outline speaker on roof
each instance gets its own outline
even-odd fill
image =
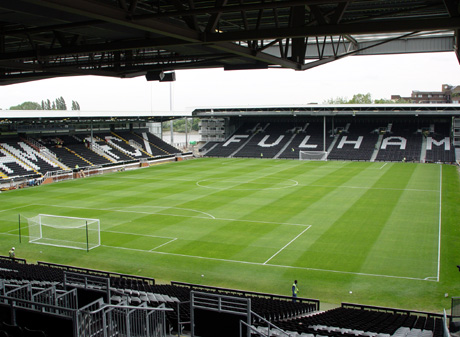
[[[145,76],[147,81],[159,81],[160,79],[160,74],[162,74],[162,71],[148,71]]]
[[[153,81],[168,82],[175,81],[175,72],[154,71],[153,71],[148,71],[145,76],[147,81]]]
[[[176,80],[175,73],[176,72],[170,72],[166,73],[163,73],[163,78],[160,79],[160,82],[169,82],[174,81]]]

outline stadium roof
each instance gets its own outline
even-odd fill
[[[64,127],[67,124],[109,123],[113,124],[122,123],[151,122],[159,122],[186,117],[192,117],[191,112],[177,111],[115,111],[87,111],[73,110],[69,111],[59,110],[0,110],[0,124],[7,124],[11,123],[22,124],[38,124],[42,125],[51,124],[60,124]]]
[[[159,122],[180,118],[193,118],[254,117],[337,116],[435,116],[460,116],[460,104],[366,104],[354,105],[350,104],[334,105],[320,105],[312,104],[303,106],[269,106],[204,108],[198,108],[191,111],[163,111],[159,112],[145,111],[82,111],[74,110],[70,111],[52,110],[0,110],[0,124],[14,123],[19,124],[37,124],[58,123],[64,124],[99,123],[114,123]]]
[[[95,75],[118,77],[132,77],[148,74],[151,80],[171,80],[164,72],[180,69],[222,67],[227,70],[278,67],[304,70],[351,55],[454,50],[460,27],[459,1],[449,0],[358,0],[354,1],[336,0],[80,0],[0,0],[0,84],[9,84],[60,76]]]
[[[355,105],[351,104],[323,105],[310,104],[312,105],[300,106],[259,107],[207,108],[198,108],[193,111],[193,116],[201,118],[208,117],[231,117],[236,116],[240,117],[257,116],[290,116],[294,117],[299,116],[397,116],[431,116],[435,115],[444,116],[460,116],[460,105],[456,104],[359,104]]]

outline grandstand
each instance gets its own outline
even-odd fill
[[[44,133],[20,133],[16,131],[11,135],[0,137],[0,181],[20,180],[24,178],[42,180],[47,175],[57,175],[61,172],[87,170],[95,168],[119,166],[129,163],[152,162],[160,159],[169,158],[175,159],[176,155],[183,153],[146,130],[132,131],[127,130],[117,133],[113,132],[93,133],[80,132],[72,135],[67,133],[57,134],[53,131],[49,134]]]
[[[231,134],[226,136],[223,142],[209,142],[203,146],[202,152],[205,156],[214,157],[224,157],[288,159],[299,159],[299,151],[327,151],[329,160],[403,162],[431,162],[452,164],[456,162],[455,149],[453,142],[453,128],[452,119],[445,115],[443,119],[435,118],[408,119],[399,117],[384,118],[380,116],[375,118],[366,117],[360,118],[335,117],[323,122],[321,118],[311,117],[281,118],[277,120],[262,117],[258,123],[244,123]]]
[[[459,113],[455,106],[449,104],[424,106],[406,104],[405,106],[387,105],[355,106],[316,106],[279,108],[195,109],[191,115],[202,120],[201,133],[203,140],[200,144],[202,154],[209,157],[246,158],[299,159],[301,151],[318,151],[327,152],[327,160],[363,161],[456,163],[456,149],[460,144],[460,129],[454,125],[460,122],[456,117]],[[57,171],[106,167],[131,163],[148,162],[163,158],[173,158],[184,153],[149,132],[147,127],[148,117],[134,123],[123,122],[115,126],[112,118],[102,119],[94,132],[87,120],[74,119],[66,120],[54,115],[47,122],[30,124],[29,117],[25,114],[19,117],[15,128],[10,125],[2,127],[5,135],[0,137],[0,181],[25,177],[40,178]],[[57,122],[64,124],[60,127],[56,126]]]
[[[0,318],[0,332],[5,336],[57,336],[114,336],[118,335],[135,336],[167,336],[176,335],[211,336],[238,336],[241,328],[240,320],[247,323],[244,330],[248,336],[357,337],[388,337],[392,336],[443,337],[443,316],[439,314],[342,303],[341,307],[321,312],[318,300],[299,298],[294,303],[290,297],[234,290],[176,282],[169,285],[157,284],[154,279],[130,275],[42,262],[31,264],[22,259],[11,260],[7,257],[0,257]],[[104,312],[103,316],[99,316],[99,311]]]

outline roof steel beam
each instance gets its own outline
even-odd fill
[[[179,17],[187,14],[192,15],[198,15],[219,13],[244,12],[264,9],[287,8],[301,6],[322,5],[326,4],[349,3],[351,0],[324,1],[318,0],[287,0],[288,1],[257,2],[248,4],[230,5],[215,7],[210,7],[193,9],[189,9],[185,11],[166,12],[151,14],[139,15],[135,17],[141,19],[150,18],[173,17]]]
[[[242,41],[256,39],[273,39],[301,37],[328,36],[334,36],[339,35],[391,33],[421,31],[448,30],[460,29],[460,17],[454,18],[425,19],[404,21],[384,20],[378,20],[371,22],[344,24],[336,24],[316,26],[298,27],[271,29],[264,29],[245,31],[229,32],[225,32],[217,34],[203,33],[203,40],[208,42],[231,41]]]
[[[24,0],[28,2],[39,4],[82,15],[88,18],[101,20],[127,26],[141,30],[155,33],[164,36],[188,42],[202,42],[203,35],[198,32],[186,27],[182,27],[166,22],[144,18],[132,20],[126,18],[126,12],[121,9],[106,6],[86,0],[75,1],[73,0]],[[239,56],[243,56],[255,60],[270,64],[281,65],[296,69],[300,68],[300,64],[260,52],[256,52],[247,47],[238,46],[224,41],[217,44],[209,44],[206,46],[219,50],[224,50]]]
[[[456,17],[460,15],[460,7],[459,9],[460,4],[458,0],[443,0],[445,6],[448,11],[450,16],[452,17]]]
[[[200,36],[198,32],[185,26],[182,27],[178,24],[174,24],[164,20],[140,19],[138,18],[134,19],[130,18],[129,13],[122,9],[104,5],[100,3],[84,0],[75,1],[73,0],[22,0],[24,1],[46,7],[58,9],[67,12],[80,15],[89,19],[94,19],[112,23],[119,25],[174,38],[185,41],[196,42],[200,40]]]

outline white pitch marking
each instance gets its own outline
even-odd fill
[[[165,243],[153,248],[149,250],[149,252],[153,251],[170,243],[178,239],[176,238],[173,239]]]
[[[357,189],[376,190],[382,190],[397,191],[424,192],[434,192],[438,193],[440,191],[436,190],[416,189],[410,189],[390,188],[378,188],[374,187],[356,186],[349,186],[343,185],[339,186],[327,185],[317,185],[311,184],[313,185],[301,185],[303,186],[320,187],[341,188]]]
[[[404,191],[425,192],[439,192],[438,190],[416,189],[411,189],[389,188],[383,188],[360,186],[350,186],[342,185],[338,186],[334,185],[329,185],[307,184],[302,184],[297,181],[290,179],[286,180],[292,180],[297,184],[283,187],[273,188],[271,189],[281,189],[293,187],[297,186],[304,187],[318,187],[341,188],[357,189],[378,190]],[[212,189],[219,189],[212,187],[199,185],[200,182],[208,180],[208,179],[196,181],[195,179],[185,179],[173,178],[169,178],[166,180],[176,181],[180,181],[193,182],[200,187]],[[148,178],[151,180],[165,180],[160,178]],[[378,170],[389,163],[385,163],[381,168],[377,168],[374,170]],[[257,190],[255,189],[243,189],[246,190]],[[322,177],[322,175],[317,175],[318,177]],[[315,175],[310,174],[311,177]],[[263,188],[258,190],[264,190]],[[25,207],[24,205],[19,207]]]
[[[163,206],[132,206],[128,208],[139,207],[147,207],[149,208],[153,207],[165,209],[173,209],[184,210],[199,213],[203,214],[207,216],[212,219],[214,219],[216,218],[212,215],[206,212],[196,210],[192,209],[175,207]],[[158,214],[156,213],[149,213],[152,214]],[[174,214],[173,214],[173,216],[178,216]],[[167,214],[165,215],[169,215],[171,214]]]
[[[229,221],[240,222],[256,223],[265,224],[283,225],[292,226],[301,226],[305,227],[310,225],[301,224],[287,223],[282,223],[266,221],[251,220],[239,219],[220,218],[215,218],[215,220]]]
[[[299,234],[289,242],[277,252],[273,255],[267,260],[263,263],[265,265],[272,259],[287,247],[299,237],[311,227],[312,226],[309,226],[306,228]]]
[[[133,235],[147,237],[161,238],[170,239],[176,239],[178,238],[171,237],[159,236],[155,235],[143,234],[128,232],[113,231],[109,230],[101,230],[101,232],[105,232],[119,234]]]
[[[221,190],[226,189],[230,189],[233,187],[232,186],[224,188],[215,187],[211,186],[201,185],[202,182],[211,181],[226,182],[227,183],[245,184],[252,183],[252,181],[251,180],[247,181],[235,180],[236,181],[228,180],[221,180],[219,181],[218,178],[214,178],[210,179],[204,179],[196,182],[196,185],[200,187],[211,189]],[[290,181],[294,184],[290,185],[277,187],[261,188],[253,189],[255,188],[237,188],[237,190],[276,190],[288,188],[291,188],[299,185],[298,181],[291,179],[284,179],[286,181]],[[264,183],[259,183],[259,182],[256,184],[263,184],[271,186],[274,184]],[[259,177],[254,178],[257,179],[261,177]],[[266,179],[271,179],[269,178],[263,178]],[[282,181],[283,179],[278,179]]]
[[[16,207],[11,208],[7,208],[2,210],[0,210],[0,212],[2,212],[8,211],[20,208],[28,207],[28,205],[25,205]]]
[[[196,212],[203,213],[208,215],[208,217],[191,216],[186,215],[168,214],[160,214],[167,216],[173,216],[189,218],[198,218],[218,220],[225,221],[243,222],[254,223],[258,223],[279,225],[298,226],[307,226],[309,225],[301,224],[287,223],[283,223],[264,221],[249,220],[239,219],[221,218],[217,218],[212,215],[203,212],[197,211]],[[111,208],[105,209],[107,208],[93,208],[89,207],[69,206],[44,205],[42,204],[32,204],[38,206],[46,206],[66,208],[83,209],[106,211],[121,212],[125,213],[146,214],[153,215],[158,213],[141,212],[137,211],[121,210]],[[174,208],[173,206],[169,208]],[[158,206],[153,206],[156,207]],[[164,207],[167,208],[169,207]],[[182,208],[177,208],[180,209]]]
[[[17,237],[19,235],[17,234],[13,234],[9,233],[13,231],[11,231],[6,231],[8,232],[4,232],[0,233],[0,235],[8,235]],[[21,236],[26,237],[27,237],[29,236],[23,235]],[[17,232],[17,229],[16,230]]]
[[[377,168],[380,170],[384,168],[388,163],[384,163],[380,168]]]
[[[438,228],[438,261],[437,274],[436,281],[439,282],[440,274],[441,254],[441,239],[442,219],[442,165],[440,165],[439,186],[439,207]]]
[[[164,243],[149,250],[149,252],[155,250],[172,242],[177,240],[179,238],[173,237],[167,237],[154,235],[144,234],[140,234],[128,232],[122,232],[116,231],[104,230],[100,232],[105,232],[119,234],[132,235],[144,237],[148,237],[159,238],[170,239],[170,240]]]
[[[110,248],[143,252],[149,253],[166,255],[205,260],[233,263],[270,267],[290,269],[306,270],[324,272],[364,276],[388,278],[401,279],[423,281],[432,281],[427,278],[419,278],[400,276],[389,275],[373,274],[354,272],[331,270],[315,268],[303,267],[290,266],[270,264],[266,264],[258,262],[241,261],[237,260],[223,259],[208,257],[189,255],[173,253],[154,251],[122,247],[105,245],[101,245],[101,246]]]
[[[146,214],[150,215],[159,214],[156,212],[134,211],[127,210],[123,210],[111,208],[100,208],[82,207],[76,206],[60,205],[58,206],[56,205],[34,204],[33,205],[39,206],[46,206],[66,208],[81,209],[85,209],[105,211],[109,211],[127,213]],[[186,210],[206,215],[206,217],[198,216],[190,216],[175,214],[162,214],[160,215],[177,216],[181,217],[200,218],[208,218],[215,219],[215,217],[208,213],[200,211],[189,209],[172,207],[154,206],[143,206],[146,207],[155,208],[173,209]],[[137,206],[132,206],[135,207]]]
[[[246,159],[242,159],[242,158],[240,159],[235,159],[224,161],[222,161],[222,163],[219,164],[224,165],[238,163],[245,160]]]

